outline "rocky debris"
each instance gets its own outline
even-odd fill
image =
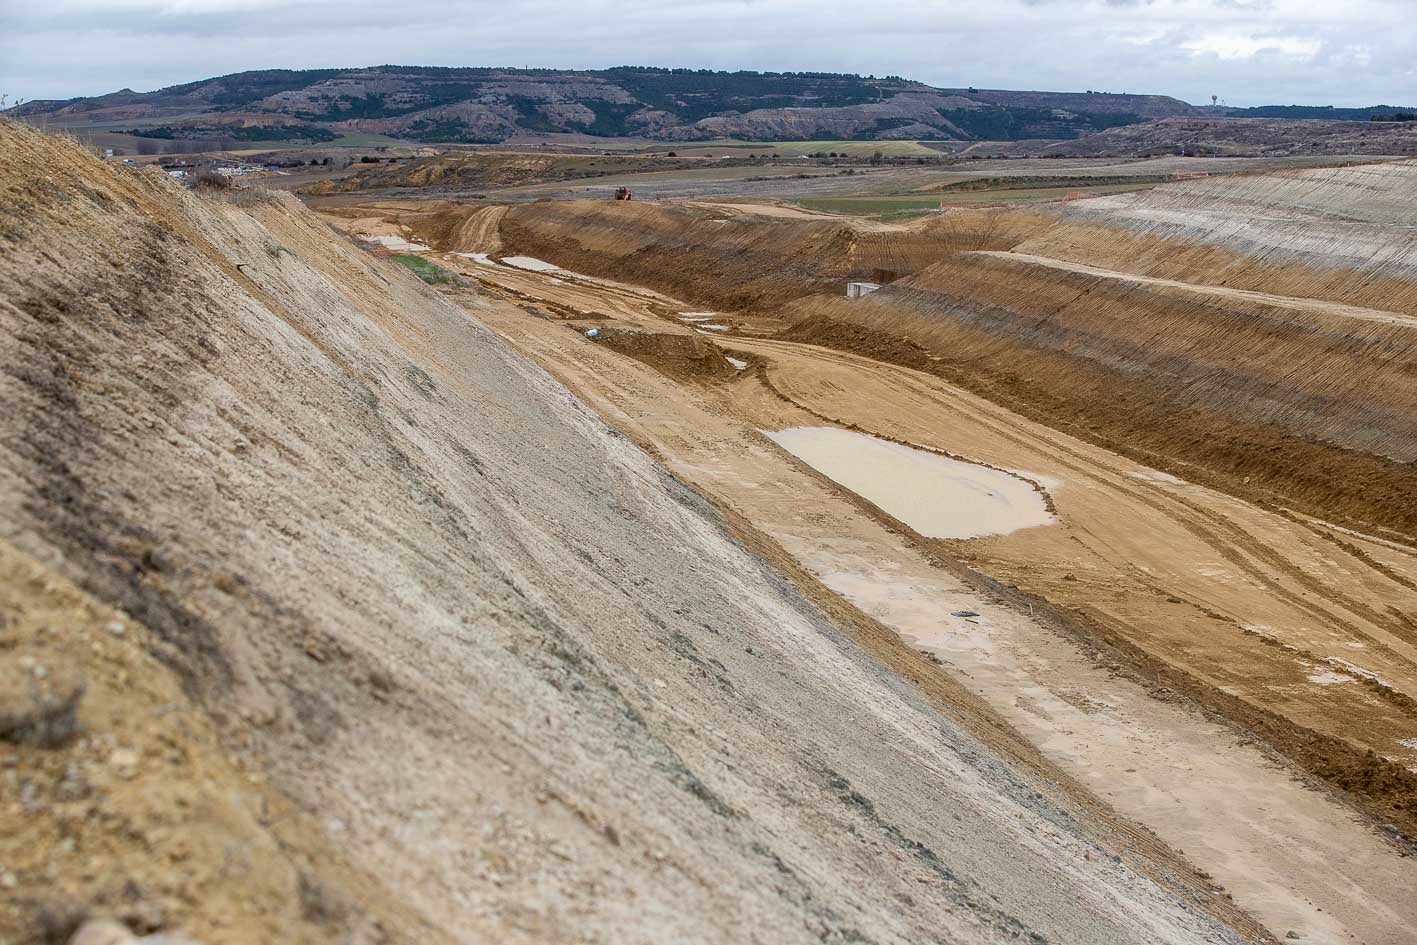
[[[184,928],[203,938],[274,941],[285,931],[309,928],[314,919],[280,843],[305,845],[301,819],[260,789],[261,775],[242,759],[226,760],[210,730],[210,722],[185,699],[171,673],[148,653],[150,632],[127,616],[98,604],[0,542],[0,615],[6,616],[6,645],[0,648],[0,679],[12,683],[0,692],[7,720],[22,717],[25,724],[10,727],[0,765],[0,940],[10,941],[10,930],[32,930],[35,941],[64,944],[86,919],[94,919],[81,942],[123,931],[122,942],[179,943],[192,941],[171,931]],[[320,881],[328,901],[347,901],[341,877],[322,870]],[[40,697],[66,709],[35,714],[30,699]],[[342,929],[359,928],[363,910],[349,909]],[[64,695],[81,674],[85,681],[82,701]],[[40,681],[33,671],[41,665],[51,669]],[[301,931],[291,940],[305,941],[312,937]]]
[[[27,687],[29,706],[22,708],[0,708],[0,741],[51,749],[61,747],[79,732],[78,709],[84,694],[84,685],[76,684],[61,696],[42,691],[35,687]],[[36,679],[44,679],[49,673],[43,663],[30,666],[31,675]],[[5,692],[6,702],[15,702],[14,692]]]
[[[151,934],[135,935],[128,926],[113,920],[100,918],[86,920],[67,941],[67,945],[203,945],[199,940],[179,933],[169,932],[159,932]]]
[[[68,940],[68,945],[132,945],[136,938],[125,925],[111,919],[89,919],[80,926]]]

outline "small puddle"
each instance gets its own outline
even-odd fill
[[[489,266],[494,266],[497,264],[491,258],[489,254],[481,252],[457,252],[452,254],[464,258],[469,258],[482,265]]]
[[[799,459],[927,537],[957,539],[1001,535],[1054,522],[1042,495],[1028,482],[1009,473],[835,427],[797,427],[764,434]]]
[[[566,272],[560,267],[533,257],[516,255],[501,258],[501,262],[512,267],[537,272]]]
[[[1338,685],[1352,682],[1353,678],[1346,674],[1327,669],[1319,669],[1308,676],[1308,680],[1312,683],[1323,686]]]
[[[369,235],[361,234],[356,237],[362,241],[376,244],[386,249],[397,252],[419,252],[431,250],[429,246],[416,242],[408,240],[400,236],[386,235]]]

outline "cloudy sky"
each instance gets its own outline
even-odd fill
[[[1166,93],[1199,104],[1214,94],[1234,105],[1289,103],[1352,105],[1417,103],[1417,32],[1411,28],[1417,0],[873,0],[384,0],[0,0],[0,94],[28,99],[100,94],[124,87],[144,90],[247,69],[324,67],[380,64],[495,65],[593,68],[624,64],[898,74],[936,85]]]

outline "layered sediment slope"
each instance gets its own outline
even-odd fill
[[[1235,937],[1098,848],[1089,830],[876,661],[726,532],[716,513],[544,374],[409,274],[355,249],[289,198],[190,194],[165,177],[106,166],[66,143],[0,122],[0,554],[7,797],[0,837],[6,936],[53,900],[127,916],[132,926],[186,928],[208,941],[1225,942]],[[37,718],[31,702],[80,688],[75,734]]]
[[[1417,308],[1411,281],[1417,277],[1417,247],[1409,231],[1417,221],[1417,161],[1197,179],[1173,183],[1146,193],[1109,196],[1067,204],[1060,224],[1042,231],[1018,247],[1019,251],[1066,259],[1153,276],[1339,302],[1412,314]]]

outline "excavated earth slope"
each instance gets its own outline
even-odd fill
[[[0,649],[2,937],[33,921],[60,935],[81,908],[121,915],[133,928],[184,928],[211,942],[299,941],[1226,942],[1237,938],[1098,847],[1089,830],[877,662],[726,532],[716,512],[532,365],[405,272],[356,249],[286,196],[190,194],[166,177],[102,164],[68,143],[0,122]]]
[[[937,373],[1013,408],[1128,455],[1237,493],[1390,532],[1402,541],[1417,534],[1417,242],[1412,229],[1417,162],[1182,181],[1145,192],[1064,203],[1051,211],[951,211],[895,227],[817,221],[726,220],[692,207],[612,208],[591,203],[522,205],[509,209],[500,230],[506,244],[585,272],[624,274],[708,306],[773,312],[795,322],[785,337],[845,348]],[[843,282],[874,275],[902,277],[863,300],[842,299]],[[746,285],[724,275],[731,264],[750,273]]]
[[[1013,246],[1030,231],[1025,227],[1009,234],[1003,216],[968,212],[962,219],[909,227],[831,219],[818,215],[797,217],[738,212],[730,205],[579,201],[547,202],[510,206],[500,225],[500,237],[509,246],[583,272],[608,275],[670,291],[684,299],[731,309],[762,309],[814,292],[838,293],[847,279],[887,279],[917,271],[955,248],[981,249]],[[415,223],[420,233],[436,227],[434,219]],[[440,242],[440,249],[483,248]]]

